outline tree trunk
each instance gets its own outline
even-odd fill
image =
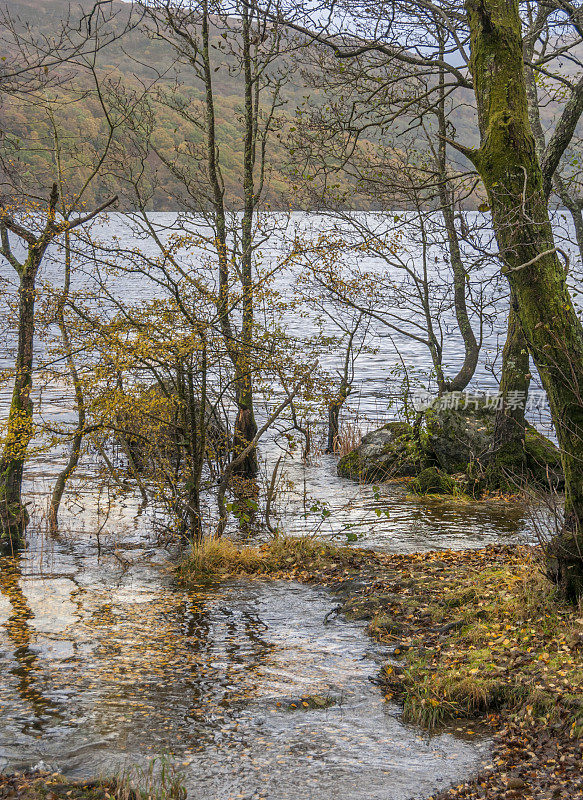
[[[185,527],[183,532],[188,531],[188,537],[194,541],[200,543],[204,536],[202,512],[200,497],[201,480],[206,448],[206,437],[208,421],[207,416],[207,355],[206,342],[202,335],[201,362],[201,378],[200,401],[197,412],[196,392],[194,386],[194,367],[192,363],[187,364],[186,386],[187,400],[187,413],[189,433],[189,450],[190,472],[187,488]]]
[[[229,296],[229,265],[227,241],[227,227],[224,200],[224,185],[221,172],[216,135],[216,121],[210,52],[210,34],[208,0],[203,0],[201,26],[203,77],[205,89],[205,115],[207,172],[212,191],[219,273],[219,290],[217,305],[220,325],[227,351],[235,369],[235,400],[237,405],[233,441],[233,458],[237,457],[253,439],[257,430],[254,414],[251,363],[251,352],[253,325],[252,235],[253,217],[256,201],[254,186],[254,175],[257,116],[260,110],[254,100],[253,90],[259,83],[253,78],[252,67],[249,8],[244,7],[242,14],[243,64],[245,98],[244,107],[245,130],[244,143],[243,172],[244,207],[241,225],[242,327],[239,335],[232,326]],[[258,470],[256,452],[252,452],[237,468],[234,473],[253,480]]]
[[[59,299],[56,315],[70,375],[74,389],[77,414],[77,426],[72,442],[68,461],[64,468],[57,477],[51,498],[48,517],[49,529],[51,533],[56,533],[58,529],[58,514],[61,501],[69,478],[75,470],[79,461],[84,432],[86,413],[82,384],[75,363],[69,333],[65,319],[64,310],[69,295],[71,272],[71,260],[70,233],[65,231],[65,271],[63,291]]]
[[[518,317],[516,300],[511,297],[507,326],[507,334],[502,356],[501,378],[499,387],[500,403],[496,412],[493,440],[488,465],[488,483],[493,488],[506,488],[510,474],[520,475],[524,468],[524,445],[526,425],[525,412],[530,384],[530,357],[526,340]]]
[[[446,231],[452,273],[454,294],[454,306],[457,324],[463,340],[465,355],[463,364],[457,374],[448,383],[446,391],[463,391],[467,387],[474,375],[478,361],[480,348],[473,331],[467,309],[466,299],[467,285],[467,273],[464,267],[457,230],[455,224],[455,216],[454,197],[449,182],[446,146],[447,126],[445,108],[445,72],[440,69],[439,82],[439,102],[437,111],[439,130],[438,165],[440,203]],[[440,57],[443,57],[443,38],[440,42]]]
[[[570,214],[573,222],[581,265],[583,268],[583,221],[582,210],[580,204],[571,194],[561,176],[557,172],[553,179],[554,188],[561,201]]]
[[[458,372],[449,383],[449,391],[464,391],[474,376],[478,360],[480,348],[472,329],[466,305],[467,275],[462,260],[454,218],[452,198],[446,198],[450,193],[446,191],[442,199],[442,213],[444,217],[453,276],[454,298],[454,304],[457,322],[464,343],[465,355],[463,364]]]
[[[354,375],[353,354],[353,348],[354,338],[362,321],[363,315],[361,312],[354,326],[349,332],[345,354],[343,371],[341,375],[341,382],[336,396],[331,401],[328,411],[328,432],[326,453],[336,453],[339,448],[338,438],[339,432],[339,418],[340,412],[352,389],[352,383]]]
[[[568,596],[574,598],[583,594],[583,536],[581,530],[583,519],[583,328],[576,314],[567,288],[565,271],[555,248],[542,172],[529,120],[523,60],[521,27],[517,0],[465,0],[471,35],[471,63],[481,136],[481,147],[471,156],[484,182],[489,197],[494,228],[505,273],[517,302],[520,323],[547,394],[561,450],[565,479],[565,517],[561,533],[550,544],[551,568]]]
[[[526,340],[521,327],[517,311],[517,302],[515,297],[511,297],[507,326],[507,335],[502,357],[501,379],[499,389],[501,403],[496,413],[494,434],[488,468],[488,483],[493,488],[508,488],[508,480],[510,474],[519,475],[524,471],[524,445],[526,425],[525,412],[530,382],[529,373],[530,357]],[[528,114],[538,156],[541,158],[545,148],[545,139],[540,120],[537,86],[533,70],[525,65],[524,69]],[[534,41],[529,38],[523,45],[523,61],[529,62],[533,59]],[[519,405],[513,399],[520,398],[523,402]]]
[[[328,409],[328,429],[326,453],[337,453],[340,449],[340,444],[338,440],[339,432],[339,418],[340,412],[350,393],[350,387],[343,383],[336,398],[332,401]]]
[[[339,430],[339,416],[342,403],[334,402],[328,407],[328,429],[326,453],[335,453],[337,449]]]
[[[51,498],[48,515],[49,531],[54,534],[58,531],[58,514],[61,502],[66,486],[68,480],[75,470],[79,460],[83,438],[84,413],[81,413],[81,409],[78,406],[78,419],[79,423],[71,444],[71,448],[69,458],[65,467],[59,474],[55,482]]]
[[[527,342],[520,324],[514,299],[510,306],[507,338],[503,353],[500,392],[502,400],[496,416],[494,438],[489,467],[489,484],[495,486],[506,486],[508,473],[520,474],[524,469],[524,444],[526,423],[524,411],[528,400],[530,359]],[[532,35],[524,38],[523,45],[524,70],[529,119],[539,160],[543,158],[546,147],[545,135],[541,124],[538,91],[535,72],[528,64],[533,60],[536,37]],[[572,216],[581,258],[583,264],[583,221],[579,207],[570,195],[557,171],[553,177],[555,189]],[[523,398],[523,404],[519,407],[515,401],[518,397]]]
[[[487,482],[489,487],[513,491],[517,482],[525,473],[525,434],[526,428],[525,409],[530,383],[530,375],[529,371],[530,357],[526,341],[523,334],[517,310],[516,300],[511,298],[508,320],[507,336],[503,351],[502,362],[503,366],[499,389],[500,403],[496,414],[492,446],[487,465]]]
[[[31,399],[34,331],[35,283],[38,266],[33,252],[25,262],[21,276],[19,291],[18,340],[15,379],[3,453],[0,463],[0,546],[2,550],[13,551],[23,544],[25,528],[28,522],[28,514],[21,498],[23,470],[27,451],[32,435],[33,404]]]

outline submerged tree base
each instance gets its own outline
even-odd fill
[[[25,506],[18,502],[8,503],[0,501],[0,553],[9,555],[16,552],[24,547],[25,541],[25,531],[29,521],[29,515]]]

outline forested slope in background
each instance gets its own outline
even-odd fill
[[[46,90],[46,97],[54,113],[53,118],[35,97],[26,102],[5,97],[0,108],[0,128],[2,137],[11,139],[16,157],[40,184],[54,173],[52,140],[56,124],[60,132],[62,153],[67,154],[67,136],[76,143],[84,137],[86,153],[80,153],[77,145],[68,152],[70,174],[76,174],[81,184],[92,158],[99,158],[100,143],[108,132],[103,110],[92,83],[83,75],[63,68],[63,82]],[[159,98],[170,96],[191,102],[195,118],[202,93],[192,69],[175,67],[170,47],[137,28],[98,53],[97,70],[104,94],[121,89],[144,95],[152,101],[151,140],[160,156],[170,162],[184,145],[200,143],[202,135],[195,123],[191,124]],[[266,203],[274,209],[305,209],[321,207],[319,191],[305,191],[310,182],[294,144],[296,114],[300,111],[305,118],[316,110],[326,107],[330,100],[313,79],[313,66],[305,60],[300,47],[288,64],[289,78],[283,86],[279,114],[279,133],[269,141]],[[225,52],[218,49],[219,31],[214,32],[217,67],[213,76],[217,108],[217,139],[220,147],[227,203],[232,208],[240,208],[243,149],[240,122],[243,101],[242,83],[235,71],[225,66]],[[65,19],[78,20],[84,2],[70,3],[66,0],[12,0],[0,5],[19,26],[29,25],[31,36],[49,38],[57,34]],[[147,175],[149,199],[147,205],[150,210],[170,211],[182,207],[183,188],[170,169],[161,167],[161,161],[150,152],[147,158]],[[86,194],[86,202],[93,204],[115,193],[120,197],[119,207],[127,211],[134,206],[132,186],[123,170],[111,165],[92,185]],[[335,177],[333,193],[337,203],[354,208],[379,208],[373,193],[367,192],[355,177],[341,171]],[[470,146],[477,145],[475,119],[472,98],[468,93],[468,103],[453,108],[450,118],[459,140]],[[116,23],[121,31],[130,10],[130,4],[118,3],[119,14]],[[360,139],[360,148],[375,148],[375,140],[365,133]],[[550,122],[555,114],[552,102],[542,110],[543,121]],[[480,201],[474,194],[468,201],[469,206]],[[294,178],[302,172],[301,190]],[[9,51],[3,58],[13,57]]]

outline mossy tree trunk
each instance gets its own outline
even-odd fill
[[[521,26],[517,0],[465,0],[471,35],[471,65],[481,133],[481,146],[471,156],[487,188],[495,232],[506,275],[516,301],[520,323],[547,394],[562,454],[566,491],[564,528],[553,540],[550,547],[551,563],[559,582],[570,597],[583,594],[583,453],[583,328],[574,308],[567,288],[565,270],[555,247],[548,209],[545,181],[529,119],[524,71]]]
[[[4,209],[0,207],[0,253],[19,275],[18,338],[14,385],[0,465],[0,549],[13,550],[22,545],[28,516],[21,497],[23,472],[29,446],[33,433],[33,407],[31,396],[33,378],[36,284],[37,275],[47,248],[62,234],[88,222],[117,200],[117,195],[103,203],[94,210],[72,220],[66,219],[57,221],[57,205],[59,198],[59,188],[56,182],[52,188],[48,203],[45,223],[40,233],[28,228]],[[15,235],[26,248],[27,256],[23,262],[18,261],[11,248],[10,234]]]
[[[548,199],[552,186],[572,216],[579,250],[583,257],[583,221],[579,204],[570,194],[557,169],[560,158],[569,143],[583,109],[583,84],[580,80],[573,89],[548,145],[541,122],[538,89],[535,71],[530,65],[536,58],[536,44],[546,27],[553,10],[551,5],[539,4],[523,35],[523,55],[528,115],[538,157],[544,169],[548,162],[554,165],[543,174],[543,186]],[[527,342],[516,309],[516,299],[512,298],[509,314],[507,339],[503,354],[501,383],[500,388],[502,403],[497,413],[494,439],[489,468],[491,483],[500,477],[504,483],[504,472],[518,473],[529,468],[524,446],[526,426],[524,411],[527,402],[530,379],[530,361]],[[518,406],[518,397],[523,398],[523,402]]]
[[[18,317],[18,340],[14,384],[2,457],[0,461],[0,542],[4,550],[15,550],[22,545],[28,514],[22,502],[21,492],[23,472],[26,456],[33,430],[33,406],[31,398],[33,362],[35,287],[36,276],[42,255],[37,249],[32,248],[20,274]]]
[[[493,488],[513,489],[513,481],[519,480],[522,472],[526,469],[525,454],[525,439],[526,427],[525,410],[530,384],[530,356],[518,314],[516,297],[512,293],[508,317],[507,334],[502,356],[502,373],[499,387],[500,405],[496,413],[492,446],[489,456],[487,469],[489,485]]]
[[[525,412],[530,384],[530,356],[527,343],[519,320],[516,297],[511,295],[507,325],[507,334],[502,356],[502,366],[499,390],[501,402],[496,414],[494,435],[488,468],[490,484],[494,487],[505,487],[509,473],[515,475],[521,473],[525,467],[525,439],[526,423]],[[523,55],[528,113],[538,155],[541,159],[545,148],[545,139],[541,124],[538,103],[538,94],[533,70],[525,64],[532,62],[537,37],[536,32],[540,32],[540,26],[536,22],[523,40]]]

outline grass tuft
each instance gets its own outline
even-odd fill
[[[180,566],[180,576],[187,583],[196,583],[219,580],[235,575],[273,575],[278,573],[287,574],[301,570],[315,573],[331,565],[352,564],[360,558],[360,553],[352,548],[340,547],[309,537],[277,537],[268,543],[256,546],[237,544],[226,538],[209,537],[199,544],[194,544]]]
[[[115,780],[115,791],[111,800],[186,800],[187,792],[183,784],[183,778],[172,759],[165,755],[161,755],[150,760],[147,766],[132,765],[123,771]]]

